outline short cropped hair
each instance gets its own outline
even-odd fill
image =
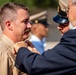
[[[21,4],[19,4],[12,2],[11,2],[4,4],[0,9],[0,23],[2,30],[3,30],[5,26],[3,24],[5,20],[7,20],[14,21],[17,15],[17,10],[20,9],[25,9],[23,10],[29,11],[27,7]]]

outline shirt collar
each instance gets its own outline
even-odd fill
[[[75,27],[72,28],[75,29],[76,29],[76,25]]]
[[[30,41],[36,41],[41,42],[41,41],[37,36],[33,35],[31,35]]]

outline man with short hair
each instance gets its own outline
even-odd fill
[[[29,37],[29,33],[31,26],[29,22],[29,14],[28,10],[29,12],[28,8],[23,5],[15,3],[10,2],[4,5],[0,8],[0,22],[1,28],[3,33],[0,40],[0,75],[21,75],[25,74],[21,72],[14,66],[15,56],[16,56],[15,53],[14,49],[12,49],[13,46],[16,42],[23,41]]]

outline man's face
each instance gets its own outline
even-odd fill
[[[76,21],[76,10],[75,12],[76,8],[76,3],[74,6],[74,3],[72,1],[70,2],[69,3],[68,9],[69,7],[68,12],[68,17],[70,22],[74,25],[74,24]],[[71,0],[69,0],[69,1],[70,1]]]
[[[62,33],[60,34],[63,34],[69,30],[69,23],[65,23],[67,24],[59,24],[58,28],[57,26],[58,30]]]
[[[45,27],[43,24],[39,24],[37,28],[37,30],[40,36],[46,37],[49,29],[47,28],[49,27]]]
[[[68,15],[69,20],[72,22],[74,21],[75,13],[74,8],[75,10],[74,6],[70,5],[72,6],[69,6],[69,10]]]
[[[16,21],[15,21],[11,24],[13,24],[13,34],[14,34],[16,39],[18,40],[16,41],[21,41],[27,39],[29,36],[29,30],[27,30],[31,28],[31,26],[29,22],[29,15],[28,11],[22,9],[18,9],[20,10],[17,10],[17,16]]]

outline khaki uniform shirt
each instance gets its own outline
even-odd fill
[[[15,55],[14,55],[12,50],[14,50],[12,48],[14,44],[14,42],[5,35],[2,35],[1,39],[0,40],[0,75],[28,75],[26,74],[25,74],[19,71],[14,65],[15,59]]]

